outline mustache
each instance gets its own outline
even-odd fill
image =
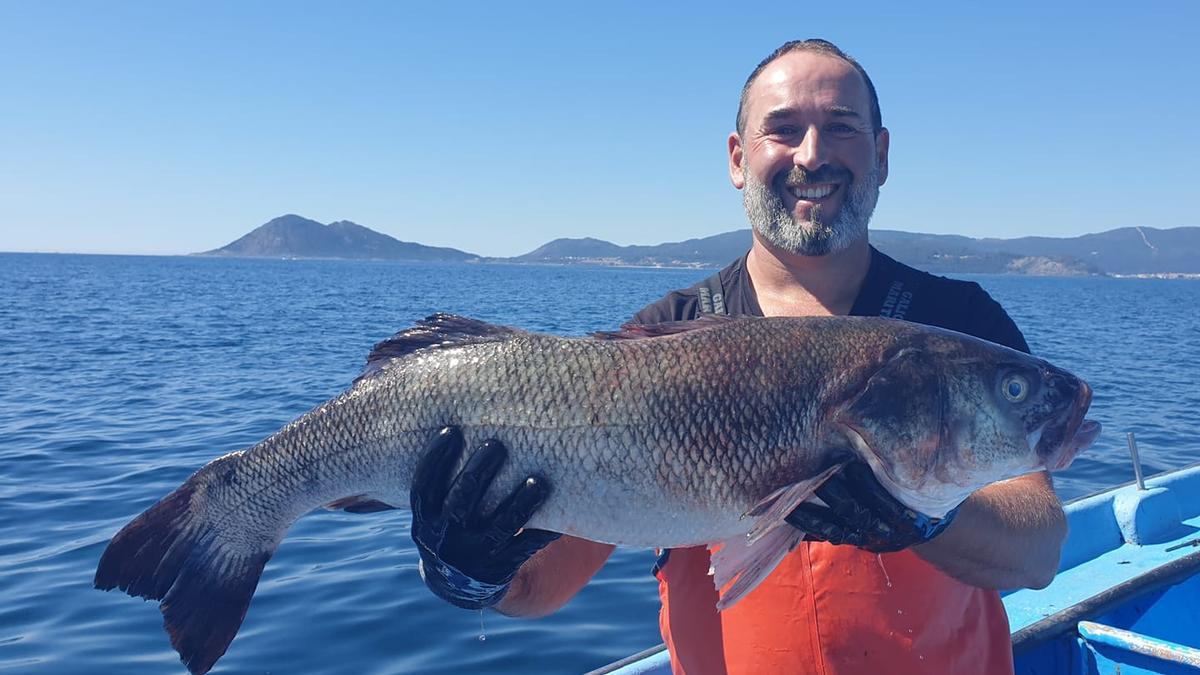
[[[797,165],[786,173],[780,174],[774,183],[779,187],[816,183],[840,183],[853,184],[854,174],[846,168],[829,165],[824,165],[811,172]]]

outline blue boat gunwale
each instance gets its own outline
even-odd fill
[[[666,651],[667,647],[665,643],[660,643],[657,645],[630,655],[623,658],[590,671],[588,671],[583,675],[606,675],[643,661]]]
[[[1064,507],[1095,497],[1116,492],[1122,489],[1130,487],[1136,484],[1136,478],[1126,482],[1114,484],[1085,494],[1074,497],[1064,503]],[[1148,484],[1156,479],[1186,472],[1193,469],[1200,468],[1200,461],[1196,461],[1182,466],[1164,470],[1160,472],[1144,477],[1144,482]]]
[[[1200,551],[1196,551],[1149,570],[1126,581],[1052,614],[1013,633],[1012,640],[1014,655],[1019,655],[1048,641],[1075,632],[1078,622],[1106,614],[1137,596],[1175,585],[1195,575],[1200,569]]]

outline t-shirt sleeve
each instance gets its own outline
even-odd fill
[[[1030,354],[1030,349],[1022,333],[1002,306],[977,284],[972,284],[974,288],[970,295],[969,306],[972,310],[969,316],[969,334]]]

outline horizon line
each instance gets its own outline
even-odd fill
[[[450,246],[425,244],[419,242],[402,240],[392,235],[357,223],[355,224],[403,243],[410,243],[433,248],[443,248],[471,254],[478,259],[502,260],[519,257],[555,241],[591,239],[621,247],[650,247],[681,243],[692,240],[712,238],[752,229],[747,227],[674,241],[664,241],[652,244],[622,244],[590,235],[578,237],[554,237],[525,253],[508,256],[485,255],[467,251]],[[1185,225],[1164,228],[1144,225],[1129,225],[1100,231],[1068,236],[1024,235],[1013,237],[979,236],[951,233],[921,232],[888,228],[868,229],[868,236],[873,232],[892,232],[939,237],[963,237],[975,240],[986,240],[991,239],[1005,241],[1030,238],[1053,239],[1064,240],[1102,234],[1124,229],[1147,229],[1161,231],[1184,229],[1200,229],[1200,225]],[[222,246],[205,251],[183,252],[82,251],[58,250],[0,250],[0,254],[92,255],[160,257],[238,257],[249,258],[256,257],[273,259],[277,256],[205,256],[207,252],[221,250]],[[343,219],[335,222],[353,222]],[[376,260],[390,260],[394,259],[377,258]],[[249,230],[248,234],[262,225]],[[322,258],[327,259],[348,259],[344,258]],[[304,257],[303,259],[323,259]],[[321,223],[326,226],[333,223]]]

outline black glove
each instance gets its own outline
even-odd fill
[[[788,523],[807,533],[806,539],[856,546],[874,553],[893,552],[933,539],[949,525],[958,509],[953,510],[941,518],[932,518],[908,508],[891,496],[879,483],[869,466],[862,462],[852,462],[815,492],[828,507],[804,502],[785,518]]]
[[[548,483],[536,476],[527,477],[490,515],[479,514],[479,503],[507,458],[507,449],[496,440],[486,441],[477,448],[451,483],[450,476],[462,453],[464,437],[456,427],[447,427],[438,432],[427,447],[416,469],[410,497],[413,516],[411,532],[421,557],[420,570],[422,578],[434,594],[456,606],[468,609],[480,609],[494,605],[503,598],[517,570],[531,555],[559,537],[559,533],[530,529],[518,532],[550,493]]]

